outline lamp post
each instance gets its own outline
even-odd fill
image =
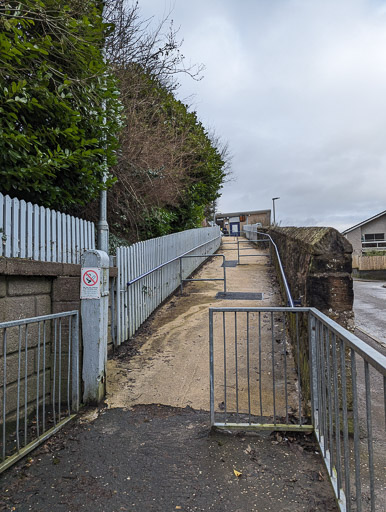
[[[273,199],[272,197],[273,207],[273,225],[277,224],[276,223],[275,214],[275,201],[281,198],[279,197],[274,197]]]
[[[97,226],[97,248],[109,254],[109,227],[107,219],[107,190],[103,190],[100,192],[99,203],[99,220]],[[104,163],[103,182],[105,183],[107,179],[108,169],[107,162],[107,158],[104,154]],[[102,99],[102,108],[105,113],[103,124],[106,124],[106,101]],[[105,41],[103,46],[102,51],[104,62],[106,62],[106,58]],[[102,17],[104,17],[106,5],[105,4],[105,0],[102,0]],[[106,134],[104,137],[104,148],[106,152]]]

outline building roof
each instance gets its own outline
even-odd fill
[[[216,218],[227,217],[232,217],[242,215],[262,214],[267,213],[271,213],[270,209],[267,210],[245,211],[244,211],[225,213],[220,212],[216,213]]]
[[[342,232],[343,235],[347,234],[347,233],[352,231],[357,228],[362,226],[384,215],[386,215],[386,210],[372,217],[357,224],[350,228],[349,228]]]

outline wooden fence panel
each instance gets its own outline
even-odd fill
[[[353,268],[356,268],[361,271],[384,270],[386,270],[386,255],[368,256],[361,255],[363,256],[353,255]]]

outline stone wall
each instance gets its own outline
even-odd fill
[[[277,245],[292,297],[300,306],[308,306],[316,308],[346,328],[353,329],[354,325],[353,309],[352,254],[352,246],[339,232],[332,228],[307,227],[303,228],[290,227],[280,228],[276,227],[270,229],[269,233]],[[295,315],[290,315],[288,325],[295,361],[299,360],[303,395],[306,404],[309,404],[310,394],[309,343],[308,320],[305,315],[300,315],[298,325],[296,325]],[[296,329],[299,328],[299,354],[297,354]],[[283,284],[282,286],[283,297],[286,302]],[[351,403],[351,396],[348,396],[349,406]],[[347,378],[351,377],[348,370]]]
[[[336,230],[332,228],[316,227],[288,227],[280,228],[270,228],[269,233],[277,245],[290,289],[294,300],[298,300],[302,306],[315,307],[346,328],[353,329],[353,310],[352,253],[351,244]]]

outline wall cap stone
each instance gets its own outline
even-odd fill
[[[353,250],[351,243],[335,229],[331,227],[276,227],[278,226],[270,228],[269,232],[274,238],[275,234],[279,236],[282,235],[300,244],[307,249],[309,253],[315,256],[333,252],[334,246],[339,246],[339,252],[343,251],[346,254],[352,254]]]
[[[50,276],[54,277],[59,276],[75,276],[80,277],[81,273],[81,265],[75,264],[51,262],[46,262],[17,258],[10,258],[0,257],[0,275],[38,276]],[[117,277],[118,273],[117,267],[110,267],[110,277]]]

